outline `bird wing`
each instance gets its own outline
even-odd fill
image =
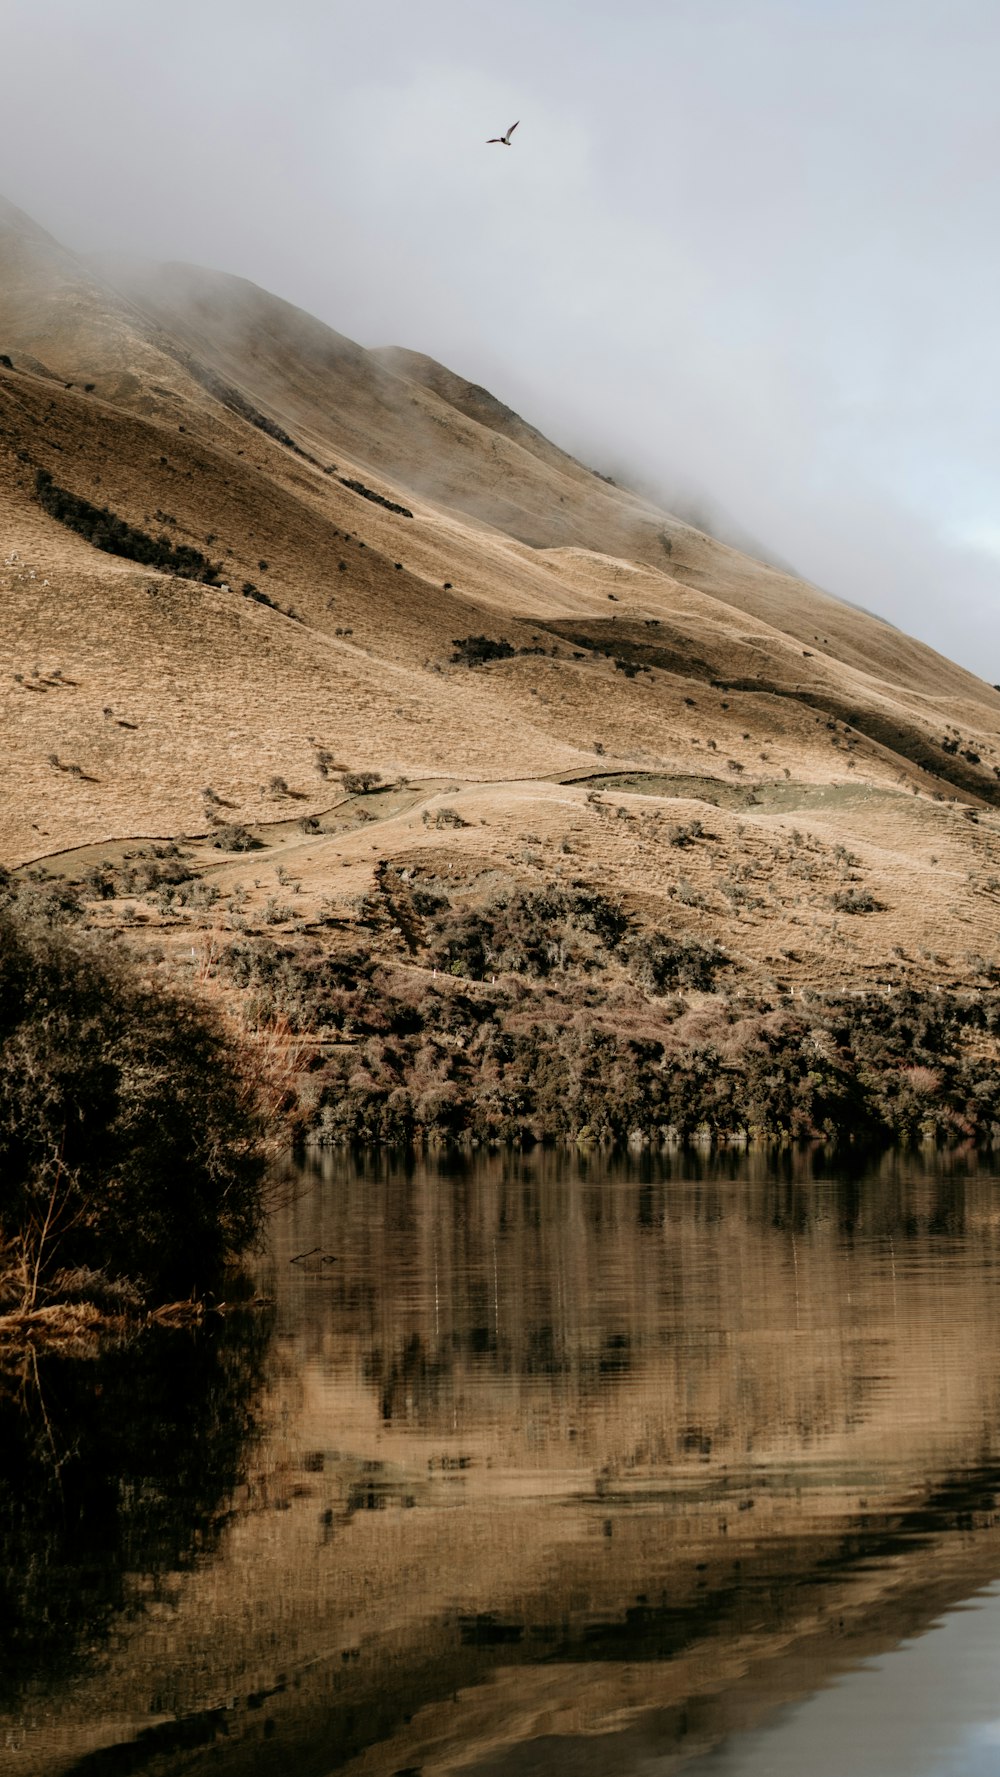
[[[509,128],[504,139],[509,144],[511,137],[518,126],[518,122],[514,122]]]
[[[487,145],[495,143],[503,143],[504,138],[491,138],[487,140]]]

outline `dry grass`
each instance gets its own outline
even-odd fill
[[[223,935],[257,921],[291,937],[333,917],[350,930],[379,863],[512,871],[526,880],[575,876],[612,889],[671,929],[724,942],[752,978],[802,987],[883,981],[973,982],[976,955],[993,955],[999,873],[1000,695],[889,626],[719,544],[594,476],[453,375],[418,358],[370,355],[254,288],[208,274],[172,273],[141,293],[159,333],[44,238],[0,226],[0,325],[17,369],[0,372],[0,715],[7,740],[0,857],[76,873],[154,837],[187,839],[194,870],[224,896]],[[178,580],[102,554],[44,514],[33,498],[35,468],[134,524],[221,558],[229,591]],[[169,968],[195,978],[221,914],[137,897],[94,905],[93,920],[160,943]],[[252,1033],[259,1083],[278,1105],[307,1058],[287,1030]],[[411,781],[397,799],[350,806],[322,759]],[[295,438],[306,456],[289,450],[211,394],[198,363]],[[451,663],[455,638],[484,632],[526,651],[474,670]],[[234,858],[210,844],[221,822],[252,828],[263,848]],[[883,911],[838,916],[831,897],[855,882]],[[669,827],[700,817],[713,838],[678,850]],[[412,521],[359,497],[341,475],[408,505]],[[616,770],[630,781],[588,800],[587,775]],[[627,677],[612,656],[647,658],[652,668]],[[454,804],[467,826],[439,830],[438,811]],[[265,593],[277,610],[240,595],[245,582]]]
[[[74,1355],[80,1355],[85,1351],[96,1351],[99,1337],[110,1331],[109,1317],[93,1304],[81,1302],[68,1304],[63,1303],[10,1311],[0,1314],[0,1356],[6,1352],[20,1353],[28,1344],[71,1349]]]

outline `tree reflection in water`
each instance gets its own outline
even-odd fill
[[[257,1405],[271,1317],[247,1311],[193,1330],[149,1329],[89,1360],[27,1350],[0,1372],[0,1704],[8,1706],[34,1681],[59,1683],[102,1642],[117,1614],[139,1612],[144,1598],[161,1597],[174,1575],[214,1548],[257,1435]]]

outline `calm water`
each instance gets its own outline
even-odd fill
[[[1000,1767],[1000,1177],[973,1157],[892,1157],[849,1177],[815,1157],[609,1160],[550,1154],[410,1165],[329,1157],[282,1176],[270,1248],[259,1269],[275,1308],[192,1333],[161,1333],[92,1364],[30,1359],[0,1382],[0,1766],[13,1774],[388,1773],[696,1774],[743,1777],[985,1777]]]

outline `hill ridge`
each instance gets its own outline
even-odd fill
[[[217,920],[233,935],[247,922],[292,947],[345,933],[390,964],[423,927],[396,880],[428,882],[427,894],[565,893],[574,881],[614,895],[671,942],[721,945],[748,991],[814,991],[825,981],[976,985],[993,950],[1000,863],[1000,694],[900,631],[702,533],[569,457],[496,397],[417,352],[366,349],[246,280],[183,266],[108,283],[5,207],[0,217],[0,393],[0,707],[8,749],[0,860],[119,885],[87,917],[157,941],[175,959]],[[183,852],[196,900],[119,889],[150,836]],[[300,885],[292,904],[282,880],[293,869]]]

